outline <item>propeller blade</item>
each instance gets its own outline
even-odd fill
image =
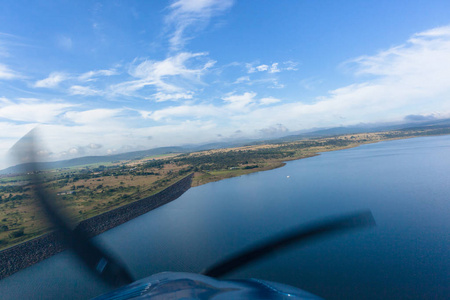
[[[298,242],[304,243],[317,238],[347,230],[375,226],[376,224],[371,211],[365,211],[332,219],[299,227],[299,228],[288,233],[282,234],[282,236],[271,239],[248,248],[208,268],[201,273],[204,275],[217,278],[221,277],[249,263],[273,253],[274,252]]]
[[[128,284],[134,281],[132,277],[125,266],[116,259],[106,253],[99,247],[92,243],[87,234],[78,230],[72,230],[69,223],[64,220],[69,219],[57,211],[55,198],[45,190],[38,175],[39,172],[35,158],[35,140],[33,130],[25,136],[13,146],[12,151],[19,155],[26,155],[18,159],[26,157],[31,170],[28,175],[34,187],[34,191],[49,221],[62,233],[63,241],[88,267],[92,271],[106,283],[116,287]]]

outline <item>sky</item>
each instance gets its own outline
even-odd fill
[[[402,122],[450,117],[450,1],[379,1],[296,0],[286,1],[181,0],[169,1],[92,1],[6,0],[0,3],[0,169],[17,164],[8,151],[21,137],[34,128],[38,128],[42,142],[37,151],[39,160],[59,160],[88,155],[103,155],[168,146],[230,141],[247,138],[270,138],[309,129],[386,122]]]

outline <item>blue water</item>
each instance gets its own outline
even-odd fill
[[[230,274],[229,278],[243,278],[254,277],[291,284],[329,299],[442,299],[450,297],[450,135],[384,142],[345,150],[324,153],[319,156],[287,163],[284,168],[252,174],[192,188],[177,200],[96,237],[98,243],[108,247],[123,259],[137,279],[156,272],[167,271],[199,272],[221,258],[257,241],[306,222],[363,209],[371,209],[378,227],[338,235],[300,247],[292,247],[269,258]],[[41,299],[43,295],[56,298],[87,298],[106,292],[108,288],[97,282],[69,252],[64,252],[0,281],[0,294],[2,299],[18,298]]]

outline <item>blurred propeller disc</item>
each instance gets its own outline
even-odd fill
[[[295,230],[285,233],[261,243],[248,248],[204,270],[202,274],[216,278],[221,277],[251,262],[271,254],[295,243],[302,243],[328,235],[337,233],[343,231],[365,227],[375,226],[375,221],[370,211],[364,211],[345,216],[338,217],[320,222],[316,222],[308,225],[301,226]]]

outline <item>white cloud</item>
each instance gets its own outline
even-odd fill
[[[192,99],[193,97],[192,93],[170,93],[168,94],[166,93],[159,92],[153,95],[157,102],[170,101],[168,100],[174,101],[172,100],[188,99]]]
[[[44,161],[48,161],[66,159],[76,157],[83,155],[99,155],[106,154],[106,150],[120,144],[133,143],[126,136],[130,128],[120,123],[109,123],[105,126],[101,126],[101,123],[93,124],[78,124],[67,126],[60,124],[54,123],[50,124],[40,125],[39,130],[40,136],[45,143],[46,147],[42,149],[40,159]],[[15,141],[31,129],[18,131],[21,125],[16,125],[12,128],[16,131],[16,137]],[[15,162],[6,162],[4,157],[0,157],[0,168],[5,167],[5,164],[11,165]],[[4,144],[0,143],[0,153],[5,153]],[[4,127],[0,121],[0,130]],[[100,139],[102,144],[97,144]],[[136,140],[142,137],[136,136]]]
[[[250,81],[250,77],[248,76],[241,76],[243,77],[239,77],[234,83],[235,84],[243,83],[244,82],[248,82]]]
[[[256,67],[256,70],[260,72],[265,71],[267,71],[269,67],[268,65],[262,64],[264,65],[260,65]]]
[[[259,130],[259,132],[266,136],[272,137],[282,135],[290,131],[282,124],[276,124],[276,125],[264,128]]]
[[[202,119],[207,120],[212,118],[221,122],[229,122],[229,119],[241,115],[246,115],[251,109],[256,110],[259,104],[264,106],[280,102],[280,100],[272,97],[268,97],[260,99],[256,98],[257,94],[253,92],[246,92],[242,94],[232,94],[222,98],[224,104],[220,105],[206,104],[174,106],[153,111],[137,110],[144,119],[151,119],[155,121],[172,121],[176,119],[190,119],[188,120]]]
[[[233,84],[244,84],[248,86],[261,86],[265,88],[278,89],[283,88],[286,86],[284,84],[280,83],[276,77],[272,76],[265,76],[261,78],[255,79],[250,78],[250,76],[242,76],[233,82]]]
[[[6,168],[6,167],[17,164],[18,157],[17,153],[11,153],[10,150],[14,145],[18,139],[26,134],[35,127],[35,124],[17,124],[14,122],[8,122],[0,121],[1,142],[0,145],[0,169]]]
[[[227,103],[226,108],[232,110],[239,111],[243,111],[249,108],[255,101],[254,99],[256,95],[256,93],[252,92],[245,92],[244,94],[240,95],[234,95],[234,94],[223,98],[223,100]]]
[[[197,57],[206,55],[206,53],[195,53],[183,52],[173,56],[171,56],[166,59],[162,61],[150,61],[146,60],[130,71],[130,74],[135,77],[142,78],[154,78],[159,79],[163,78],[167,76],[172,76],[181,75],[187,77],[197,76],[201,74],[202,70],[206,69],[210,66],[206,65],[199,69],[190,69],[185,66],[186,62],[191,59]]]
[[[213,132],[216,125],[212,121],[190,120],[186,120],[175,124],[158,126],[134,128],[131,131],[129,126],[124,122],[109,123],[107,126],[98,126],[102,123],[90,124],[77,124],[69,126],[64,126],[60,124],[54,124],[42,125],[40,128],[40,133],[47,146],[41,153],[47,155],[40,158],[44,160],[58,160],[76,157],[83,155],[101,155],[119,153],[127,151],[140,150],[164,146],[178,145],[188,143],[192,143],[194,135],[196,142],[206,142],[217,136]],[[19,130],[19,126],[13,126],[9,132],[15,132],[14,136],[20,137],[27,133],[30,129],[24,127]],[[0,153],[4,154],[13,145],[16,140],[12,139],[6,143],[4,139],[0,146]],[[5,162],[4,157],[0,157],[0,169],[14,163],[9,162]],[[0,130],[8,130],[10,127],[0,121]],[[99,140],[101,136],[101,145],[97,143]],[[148,139],[150,133],[152,138]]]
[[[159,91],[172,94],[186,92],[182,86],[188,82],[201,83],[200,78],[207,70],[213,66],[215,62],[210,60],[199,63],[198,60],[202,57],[206,56],[206,53],[195,53],[184,52],[171,56],[162,61],[146,60],[136,66],[131,68],[129,74],[138,79],[129,81],[111,86],[111,90],[115,93],[128,95],[147,86],[153,86]],[[196,68],[190,68],[185,65],[198,63]]]
[[[101,70],[91,71],[84,73],[78,77],[78,80],[83,81],[94,81],[98,79],[95,77],[105,76],[109,76],[118,75],[119,73],[114,69],[104,69],[106,70]]]
[[[413,37],[414,40],[414,37],[433,37],[431,38],[440,37],[446,37],[446,38],[450,37],[450,26],[445,26],[441,27],[438,27],[425,31],[418,33],[416,33]]]
[[[93,149],[98,149],[102,148],[102,145],[101,144],[91,143],[88,145],[88,148]]]
[[[280,72],[280,69],[278,67],[279,63],[273,63],[269,71],[269,73],[276,73]]]
[[[298,70],[297,65],[298,67],[298,63],[297,62],[289,61],[285,61],[287,62],[283,62],[284,68],[283,66],[282,70],[292,71],[296,71]]]
[[[73,147],[69,149],[68,152],[70,155],[76,155],[80,154],[80,152],[79,148],[77,148]]]
[[[122,109],[91,109],[93,110],[79,111],[70,111],[65,113],[64,117],[69,120],[75,123],[82,124],[91,124],[112,121],[116,116],[122,112]]]
[[[272,97],[268,97],[260,99],[260,101],[259,101],[261,105],[268,105],[280,102],[282,100]]]
[[[170,12],[166,19],[167,24],[173,32],[170,36],[169,42],[172,50],[177,50],[184,46],[184,45],[189,38],[185,32],[189,29],[192,31],[197,31],[207,25],[210,19],[214,16],[225,11],[231,7],[234,2],[231,0],[176,0],[169,6]]]
[[[4,150],[5,149],[9,149],[17,140],[19,138],[24,135],[31,130],[37,125],[33,124],[17,124],[13,122],[5,121],[0,121],[0,132],[2,132],[1,137],[2,135],[2,143],[0,143],[0,149]],[[5,146],[3,142],[8,141],[8,145]]]
[[[406,44],[391,48],[381,52],[373,56],[362,56],[346,63],[351,64],[356,64],[356,75],[363,75],[385,76],[391,79],[395,77],[405,80],[406,78],[417,77],[427,74],[434,77],[440,81],[448,79],[441,75],[447,74],[446,70],[442,67],[447,65],[450,60],[450,26],[435,28],[431,30],[415,34]],[[425,77],[422,81],[429,81]],[[432,74],[437,71],[438,73]]]
[[[104,92],[97,90],[94,89],[90,87],[77,85],[76,85],[69,87],[69,93],[72,95],[92,96],[97,95],[103,95],[104,93]]]
[[[34,87],[47,88],[54,88],[58,86],[60,82],[64,81],[68,79],[68,77],[65,73],[59,72],[52,72],[47,78],[37,81],[34,85]]]
[[[250,63],[246,63],[245,65],[247,69],[248,74],[249,73],[253,73],[256,72],[256,68],[251,64]]]
[[[135,115],[126,115],[123,110],[111,111],[99,109],[85,111],[71,112],[59,117],[59,122],[53,122],[40,126],[40,134],[46,145],[47,156],[41,158],[47,160],[56,160],[72,158],[82,155],[105,155],[109,149],[111,153],[118,153],[126,151],[141,150],[161,146],[168,146],[183,143],[192,142],[192,138],[195,133],[203,135],[195,139],[202,140],[210,138],[208,133],[214,125],[210,122],[198,121],[188,121],[178,122],[174,125],[154,126],[149,126],[142,124],[145,120],[137,120]],[[35,124],[14,124],[0,121],[0,129],[3,139],[0,145],[0,169],[15,164],[14,161],[9,161],[4,155],[13,144],[35,126]],[[137,128],[130,124],[136,121],[141,122]],[[150,134],[153,139],[148,139]],[[75,123],[67,123],[71,120]]]
[[[216,117],[223,113],[219,108],[212,105],[180,105],[182,106],[170,107],[152,112],[150,111],[139,111],[139,112],[143,118],[151,119],[157,121],[158,121],[176,118],[187,118],[191,120],[206,117]]]
[[[18,121],[36,123],[46,123],[54,121],[58,115],[62,114],[74,105],[67,103],[60,102],[50,103],[43,102],[42,100],[36,99],[20,99],[19,103],[11,101],[3,101],[0,104],[0,117],[13,121]]]
[[[254,64],[250,63],[246,63],[245,66],[247,69],[247,73],[263,72],[274,73],[278,73],[282,71],[295,71],[297,70],[296,65],[297,67],[297,63],[291,61],[287,61],[282,63],[283,67],[280,67],[280,63],[276,62],[271,64],[270,66],[266,64],[262,64],[255,67]]]
[[[3,104],[8,104],[12,103],[10,100],[5,97],[0,97],[0,102]]]
[[[20,78],[21,76],[20,74],[10,69],[10,68],[3,64],[0,64],[0,80],[8,80]]]

